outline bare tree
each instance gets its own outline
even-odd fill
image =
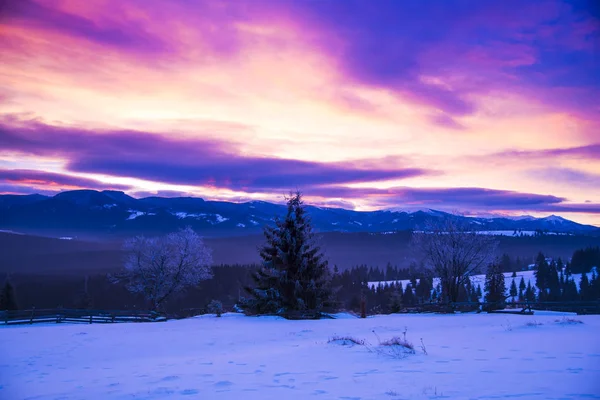
[[[415,249],[421,253],[427,267],[431,269],[435,276],[440,278],[442,290],[442,298],[447,301],[457,302],[460,289],[475,271],[487,266],[494,261],[497,242],[493,236],[479,233],[455,218],[446,218],[436,223],[429,222],[423,231],[413,232],[413,242]]]
[[[133,293],[142,293],[152,306],[153,310],[158,310],[172,294],[183,291],[186,287],[198,285],[201,281],[212,277],[211,265],[212,261],[211,250],[205,246],[201,237],[189,227],[162,237],[151,237],[138,236],[125,241],[124,248],[127,254],[123,272],[115,277],[115,281],[125,282],[127,289]]]

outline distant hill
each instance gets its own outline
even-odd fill
[[[227,237],[259,234],[265,224],[271,224],[275,216],[283,215],[286,206],[260,201],[237,203],[210,201],[188,197],[171,198],[151,197],[137,199],[118,191],[77,190],[64,192],[51,197],[36,195],[19,196],[15,195],[0,195],[0,229],[51,236],[66,236],[84,238],[120,238],[142,233],[151,235],[169,232],[189,225],[206,237]],[[391,210],[364,212],[343,209],[307,206],[314,225],[319,232],[390,232],[419,229],[429,220],[447,219],[451,214],[434,210],[419,210],[411,212]],[[522,231],[525,235],[540,231],[560,233],[600,235],[600,228],[576,223],[557,216],[542,218],[527,217],[519,218],[498,217],[480,218],[459,216],[464,221],[479,231],[502,231],[509,234]]]
[[[70,240],[0,232],[0,274],[7,272],[27,274],[33,273],[61,274],[65,273],[79,275],[110,272],[120,268],[123,261],[120,240],[96,242],[77,240]],[[406,231],[390,234],[355,232],[350,233],[334,232],[325,232],[320,235],[320,244],[330,264],[337,265],[342,270],[361,264],[383,267],[389,262],[400,267],[407,267],[415,255],[410,245],[411,232]],[[576,248],[600,245],[600,237],[584,236],[547,235],[535,237],[498,237],[500,243],[499,252],[533,262],[537,252],[541,251],[550,256],[568,259]],[[260,262],[257,249],[264,241],[262,234],[245,236],[205,238],[205,243],[212,249],[215,264],[244,264]]]

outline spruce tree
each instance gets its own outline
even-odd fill
[[[524,298],[524,294],[526,289],[526,286],[523,275],[521,278],[519,285],[519,290],[518,297],[521,302]]]
[[[509,293],[512,299],[513,304],[515,300],[515,298],[518,295],[517,286],[514,279],[511,281],[510,291]]]
[[[589,280],[586,273],[581,274],[580,287],[580,292],[581,300],[586,301],[588,301],[592,299]]]
[[[407,306],[411,306],[414,305],[414,295],[412,287],[410,283],[408,283],[405,289],[402,300],[402,303]]]
[[[402,309],[402,304],[401,285],[399,290],[396,288],[391,292],[390,299],[388,307],[390,313],[399,313]]]
[[[534,274],[536,278],[536,285],[539,290],[539,300],[543,301],[547,300],[548,296],[549,282],[549,272],[550,267],[545,258],[544,254],[540,252],[537,257],[536,262],[536,268]]]
[[[14,288],[9,279],[7,279],[0,293],[0,310],[5,311],[9,311],[18,310],[18,307],[15,293]]]
[[[249,287],[245,289],[253,298],[243,304],[249,313],[262,314],[277,314],[289,317],[299,315],[304,318],[312,318],[319,317],[323,309],[331,305],[332,295],[330,274],[327,263],[315,242],[315,236],[300,193],[296,191],[287,200],[287,212],[284,219],[277,218],[274,227],[266,227],[264,231],[266,243],[259,251],[263,262],[262,268],[253,276],[255,287]]]
[[[530,280],[527,284],[527,285],[525,293],[525,297],[527,302],[534,302],[535,300],[535,292],[531,285],[531,284]]]
[[[561,284],[559,276],[556,262],[552,262],[549,266],[548,275],[548,301],[559,301],[561,296]]]
[[[485,301],[488,303],[494,303],[493,308],[497,308],[501,307],[506,298],[505,295],[506,290],[505,283],[505,278],[500,264],[491,264],[488,268],[486,275],[484,286],[485,293]]]
[[[592,268],[592,277],[590,281],[590,299],[593,300],[599,300],[600,298],[600,279],[598,275],[596,274],[596,270]]]
[[[564,288],[562,295],[562,300],[565,301],[575,301],[579,300],[579,295],[575,281],[571,278],[570,279],[568,278],[565,283]]]

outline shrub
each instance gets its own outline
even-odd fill
[[[525,326],[531,327],[535,327],[543,325],[543,323],[536,321],[538,320],[534,320],[526,323]]]
[[[343,336],[335,335],[327,341],[329,342],[327,343],[333,343],[340,344],[346,346],[350,346],[359,345],[364,346],[365,344],[365,340],[360,340],[351,336]]]
[[[403,347],[413,352],[414,354],[414,345],[410,342],[405,339],[401,338],[397,336],[395,336],[390,339],[384,341],[380,343],[380,346],[398,346]]]
[[[561,319],[559,319],[555,320],[555,322],[560,324],[567,325],[572,325],[583,324],[583,321],[577,319],[564,317]]]
[[[217,300],[212,300],[208,305],[206,310],[210,313],[216,314],[217,317],[221,317],[221,316],[223,312],[223,306],[221,302]]]

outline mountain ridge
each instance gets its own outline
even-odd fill
[[[271,224],[276,216],[281,216],[285,211],[285,205],[260,201],[250,201],[239,203],[206,200],[193,197],[180,197],[168,198],[155,196],[136,199],[120,191],[76,190],[62,192],[53,196],[33,195],[0,195],[0,229],[31,232],[52,231],[65,235],[85,232],[99,234],[127,235],[145,233],[164,233],[188,225],[208,236],[235,236],[259,233],[264,225]],[[600,234],[600,228],[577,223],[555,215],[539,218],[527,216],[519,217],[500,216],[496,217],[480,217],[456,215],[442,211],[430,209],[411,212],[395,210],[359,211],[337,208],[306,205],[316,230],[324,232],[330,231],[345,232],[388,232],[419,229],[428,221],[452,217],[460,219],[477,231],[507,231],[526,232],[541,231],[557,233],[581,233]]]

